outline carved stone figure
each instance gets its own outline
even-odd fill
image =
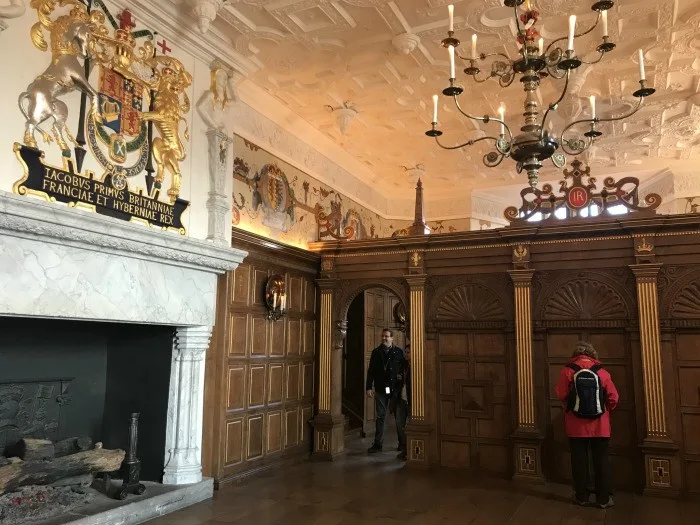
[[[89,83],[84,74],[84,68],[79,59],[88,57],[91,34],[103,15],[98,10],[91,16],[83,5],[77,4],[69,13],[52,21],[49,17],[56,4],[56,0],[36,0],[31,4],[39,13],[39,20],[31,29],[32,41],[37,48],[43,51],[47,50],[48,46],[44,38],[44,30],[48,31],[50,35],[52,58],[51,63],[43,73],[34,79],[25,91],[19,95],[19,106],[26,119],[24,142],[27,146],[36,148],[35,131],[39,130],[44,141],[50,143],[53,137],[39,126],[48,119],[53,117],[52,132],[64,155],[70,157],[70,151],[66,142],[66,135],[72,143],[76,142],[67,127],[68,106],[58,98],[77,89],[86,93],[91,99],[95,115],[99,115],[97,92]]]
[[[25,0],[9,0],[9,5],[0,5],[0,32],[8,27],[4,19],[9,19],[18,18],[24,15],[26,8]]]
[[[233,83],[234,79],[234,75],[232,71],[226,69],[215,63],[212,67],[210,89],[204,92],[197,105],[197,110],[209,129],[223,130],[226,126],[226,122],[231,106],[236,100],[235,88]]]

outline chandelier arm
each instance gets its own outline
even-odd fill
[[[438,137],[435,137],[436,143],[442,148],[448,150],[453,150],[462,148],[466,146],[471,146],[477,142],[485,140],[492,140],[496,141],[497,139],[494,137],[481,137],[477,139],[469,140],[461,144],[453,146],[446,146],[440,143]]]
[[[592,26],[587,30],[581,33],[574,35],[574,38],[578,38],[587,34],[594,30],[597,26],[600,20],[601,14],[598,10],[596,19]],[[565,40],[569,37],[568,36],[561,37],[552,41],[547,47],[543,55],[547,55],[549,51],[555,43]]]
[[[475,117],[465,112],[461,107],[458,100],[456,95],[453,96],[457,109],[467,118],[485,123],[492,121],[501,123],[503,125],[509,136],[509,142],[512,143],[513,138],[512,133],[508,125],[502,120],[497,118]],[[477,140],[482,140],[481,138]]]
[[[603,118],[587,119],[583,119],[575,121],[566,126],[563,130],[561,134],[562,141],[564,140],[564,136],[567,131],[577,125],[585,123],[590,124],[595,124],[601,122],[610,122],[623,120],[633,115],[638,112],[642,105],[645,98],[640,96],[636,107],[632,109],[629,113],[622,115],[614,117]]]
[[[566,94],[568,89],[568,85],[570,77],[570,70],[566,70],[565,79],[565,84],[560,96],[557,101],[549,105],[543,116],[542,121],[540,125],[541,129],[540,134],[540,138],[544,138],[545,129],[545,125],[550,111],[556,110],[556,106],[562,101]]]
[[[589,137],[586,137],[583,148],[579,150],[569,150],[567,146],[569,142],[562,138],[560,145],[561,149],[568,155],[575,156],[587,150],[591,146],[593,142],[593,138]]]
[[[589,62],[582,60],[582,64],[592,65],[600,62],[605,54],[605,52],[603,51],[598,51],[599,55],[594,61]]]

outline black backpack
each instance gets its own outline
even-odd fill
[[[581,367],[573,362],[566,365],[573,370],[574,374],[569,394],[567,410],[580,418],[593,419],[600,417],[605,411],[606,395],[597,372],[602,368],[600,364],[596,364],[589,369]]]

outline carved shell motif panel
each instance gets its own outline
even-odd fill
[[[700,318],[700,284],[697,282],[692,282],[682,290],[674,300],[671,310],[671,316],[677,318]]]
[[[629,317],[624,301],[618,293],[609,286],[600,282],[589,280],[574,280],[564,284],[555,291],[546,303],[543,310],[543,318],[551,320],[616,319],[623,319]]]
[[[442,321],[468,321],[501,320],[506,317],[503,306],[493,292],[486,288],[477,284],[472,283],[459,286],[446,294],[439,305],[435,319]]]

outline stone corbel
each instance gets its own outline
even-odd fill
[[[208,31],[211,24],[216,18],[219,11],[226,2],[228,0],[187,0],[187,2],[191,7],[193,13],[197,19],[199,31],[204,34]]]

